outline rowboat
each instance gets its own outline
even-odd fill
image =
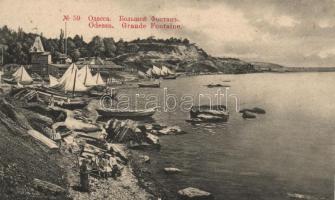
[[[166,75],[168,76],[163,76],[163,79],[176,79],[177,77],[177,75]]]
[[[220,87],[231,87],[229,85],[215,84],[210,84],[206,86],[209,88]]]
[[[98,109],[100,108],[96,109],[99,115],[103,117],[107,117],[124,118],[139,118],[150,117],[155,114],[156,110],[156,108],[144,109],[131,110],[127,109]]]
[[[227,110],[225,105],[203,105],[199,106],[192,106],[190,113],[191,120],[188,121],[207,122],[216,122],[221,121],[225,122],[228,121],[229,117],[229,113]]]
[[[80,109],[85,107],[85,106],[89,103],[81,98],[75,98],[66,96],[51,92],[40,90],[42,89],[36,89],[37,93],[37,99],[43,103],[52,104],[68,109]]]
[[[139,88],[140,87],[155,88],[160,88],[160,83],[159,82],[157,83],[138,83]]]

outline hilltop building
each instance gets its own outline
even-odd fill
[[[31,67],[30,69],[31,73],[35,73],[38,74],[43,77],[48,76],[48,65],[52,63],[51,55],[50,52],[45,51],[40,37],[38,37],[40,36],[36,37],[34,42],[31,48],[30,49],[31,63]]]
[[[56,63],[52,63],[52,58],[50,52],[45,51],[40,37],[38,35],[35,40],[30,50],[31,60],[31,65],[29,68],[30,73],[34,74],[35,73],[41,76],[42,78],[47,79],[49,74],[59,78],[66,70],[72,62],[71,58],[64,54],[60,55]],[[113,71],[124,71],[125,67],[116,64],[108,59],[104,60],[99,57],[91,57],[87,58],[80,58],[76,63],[79,68],[83,67],[85,65],[89,65],[93,73],[99,72],[105,77],[109,77]]]

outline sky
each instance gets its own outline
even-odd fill
[[[128,40],[153,36],[157,38],[168,38],[172,37],[187,38],[213,56],[240,58],[247,61],[258,61],[271,62],[294,67],[335,67],[335,0],[183,0],[62,0],[56,0],[52,1],[46,0],[0,0],[0,26],[6,25],[15,30],[20,26],[27,32],[42,32],[44,37],[59,37],[60,29],[64,27],[63,15],[80,15],[80,21],[68,21],[68,36],[82,35],[87,42],[94,36],[99,35],[105,37],[113,37],[117,40],[121,38]],[[154,16],[159,17],[176,18],[183,28],[176,30],[159,30],[155,29],[133,30],[120,28],[119,15],[133,17]],[[88,16],[111,17],[114,29],[93,29],[88,26]]]

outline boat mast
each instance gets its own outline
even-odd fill
[[[73,92],[72,90],[73,94],[73,98],[75,95],[75,90],[76,80],[77,72],[77,68],[75,71],[74,83],[73,86]]]
[[[23,70],[23,66],[21,66],[21,72],[20,81],[18,82],[22,82]]]
[[[87,75],[87,71],[88,67],[86,66],[85,65],[86,69],[86,72],[84,81],[84,85],[86,85]]]

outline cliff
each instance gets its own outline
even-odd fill
[[[114,58],[113,61],[120,65],[131,66],[140,70],[145,71],[153,65],[161,66],[162,65],[168,66],[178,72],[191,72],[196,73],[207,72],[240,73],[246,73],[255,72],[253,65],[240,59],[230,58],[223,58],[213,57],[209,55],[202,49],[193,44],[185,43],[180,42],[180,43],[169,44],[165,42],[145,42],[139,41],[137,42],[132,42],[127,44],[125,53]]]

